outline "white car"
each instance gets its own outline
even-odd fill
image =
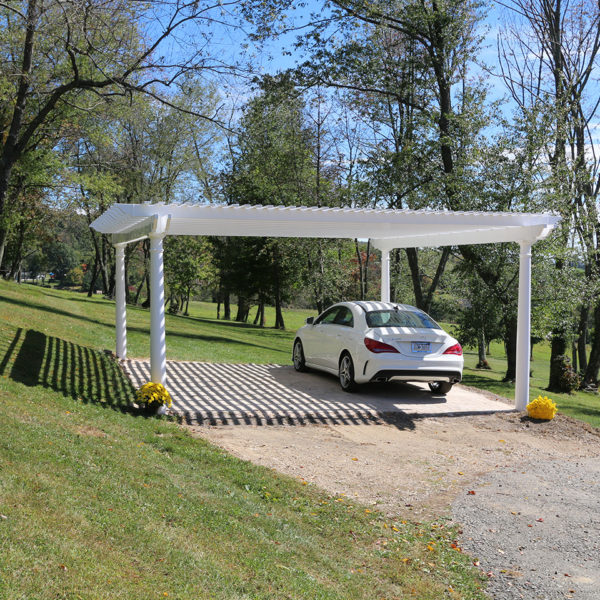
[[[306,320],[307,324],[298,330],[293,347],[293,363],[296,370],[301,372],[311,368],[327,372],[338,376],[342,389],[349,392],[356,389],[357,384],[394,380],[427,382],[432,392],[439,394],[447,394],[455,383],[461,382],[463,367],[462,348],[456,339],[447,334],[430,316],[413,306],[391,303],[354,301],[335,304],[316,318],[311,317]]]

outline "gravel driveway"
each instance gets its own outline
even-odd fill
[[[515,468],[500,468],[489,473],[453,502],[453,517],[463,528],[462,548],[479,560],[480,566],[489,576],[489,594],[499,600],[519,598],[534,599],[575,598],[589,600],[597,600],[600,595],[600,465],[597,458],[568,460],[546,460],[524,463]]]
[[[489,577],[489,596],[497,600],[575,598],[600,600],[600,431],[560,414],[551,422],[532,422],[515,412],[481,416],[439,417],[418,418],[406,416],[394,422],[366,425],[274,426],[193,426],[192,431],[238,456],[317,485],[334,494],[343,493],[390,515],[422,522],[450,516],[462,530],[461,546]]]

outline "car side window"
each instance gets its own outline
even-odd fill
[[[354,327],[353,319],[353,315],[350,309],[346,307],[341,307],[335,319],[334,323],[340,325],[350,327]]]
[[[341,307],[334,307],[329,309],[324,313],[315,321],[314,325],[325,324],[332,324],[335,320],[340,308]]]

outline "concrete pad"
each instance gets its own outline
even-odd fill
[[[361,385],[357,392],[350,394],[342,391],[335,377],[317,372],[298,373],[290,366],[249,364],[226,364],[167,361],[167,387],[173,398],[172,413],[191,423],[207,424],[365,423],[393,418],[421,418],[429,416],[450,416],[484,414],[513,411],[513,406],[459,385],[445,396],[432,394],[426,384],[393,383]],[[127,360],[121,363],[136,388],[150,381],[150,361]]]

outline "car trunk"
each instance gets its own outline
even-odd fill
[[[448,342],[448,336],[439,330],[410,328],[374,328],[372,331],[372,337],[392,346],[398,350],[404,356],[414,358],[420,358],[424,356],[439,355],[444,347]]]

